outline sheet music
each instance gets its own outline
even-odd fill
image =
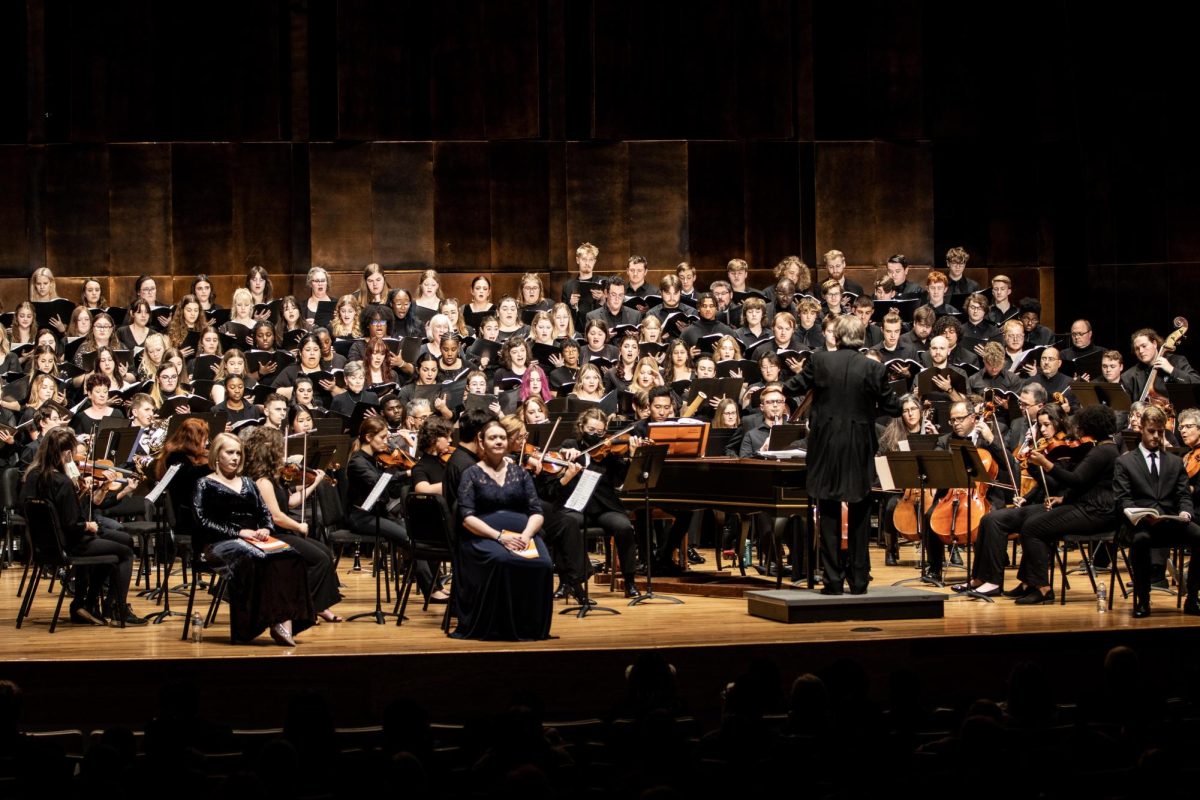
[[[896,489],[888,461],[886,456],[875,456],[875,464],[877,473],[880,483],[881,489],[885,491],[895,491]]]
[[[897,443],[897,449],[901,452],[910,452],[911,450],[908,440],[898,440]]]
[[[601,476],[598,471],[585,470],[580,473],[577,485],[570,497],[564,505],[568,509],[582,513],[594,491]]]
[[[177,463],[170,467],[152,490],[145,496],[145,500],[152,504],[156,503],[171,481],[180,470],[182,464]]]
[[[384,471],[370,493],[365,499],[360,507],[364,511],[370,513],[372,509],[393,477],[391,473]]]

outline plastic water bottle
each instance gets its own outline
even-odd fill
[[[190,629],[191,639],[192,643],[200,643],[203,641],[204,629],[204,624],[199,612],[194,612],[192,617]]]
[[[1097,609],[1098,613],[1107,613],[1107,590],[1105,582],[1098,583],[1097,592]]]
[[[751,565],[751,542],[748,537],[745,542],[742,557],[742,567],[748,567]]]

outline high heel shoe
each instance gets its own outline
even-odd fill
[[[270,634],[273,640],[278,644],[288,647],[296,647],[296,642],[292,637],[289,623],[278,623],[270,627]]]

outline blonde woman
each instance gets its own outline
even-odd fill
[[[434,269],[426,269],[421,274],[418,281],[417,288],[412,300],[419,306],[435,312],[436,313],[444,296],[437,273]]]
[[[362,332],[360,317],[361,309],[357,297],[351,293],[340,297],[336,305],[332,321],[330,325],[330,332],[336,338],[361,338]]]

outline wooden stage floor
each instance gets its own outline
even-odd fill
[[[1066,605],[1015,606],[1011,600],[946,602],[944,619],[789,625],[749,616],[745,599],[683,596],[684,605],[653,603],[630,608],[622,597],[596,586],[593,596],[604,605],[619,609],[620,615],[556,616],[549,641],[525,643],[462,641],[444,636],[440,629],[442,606],[422,611],[418,602],[410,602],[408,619],[402,628],[365,621],[322,625],[303,632],[295,649],[276,646],[265,635],[252,645],[230,646],[224,611],[200,644],[180,641],[183,617],[174,617],[162,624],[121,630],[63,625],[51,636],[47,631],[54,598],[41,589],[31,618],[20,631],[14,627],[20,569],[0,572],[0,676],[71,686],[74,676],[104,670],[141,685],[170,676],[199,677],[236,671],[239,676],[288,674],[297,681],[287,685],[334,686],[346,677],[365,678],[372,687],[365,708],[396,691],[396,683],[378,674],[420,676],[404,682],[405,688],[451,693],[480,673],[542,675],[557,683],[563,671],[620,671],[643,649],[668,648],[671,659],[711,671],[713,680],[751,658],[769,657],[786,664],[786,674],[811,669],[840,657],[914,665],[957,659],[983,673],[1024,654],[1065,654],[1096,660],[1115,643],[1136,642],[1178,653],[1190,649],[1197,620],[1176,610],[1174,595],[1154,593],[1154,613],[1148,620],[1132,620],[1130,601],[1118,596],[1112,613],[1099,614],[1085,575],[1073,575]],[[343,616],[373,609],[374,585],[366,560],[361,573],[347,573],[348,559],[340,566],[346,599],[335,608]],[[875,584],[884,585],[918,575],[913,566],[884,567],[882,550],[872,549]],[[145,598],[134,598],[134,609],[142,615],[155,610]],[[184,610],[186,595],[172,598],[173,609]],[[570,698],[574,689],[562,685],[561,698]]]

